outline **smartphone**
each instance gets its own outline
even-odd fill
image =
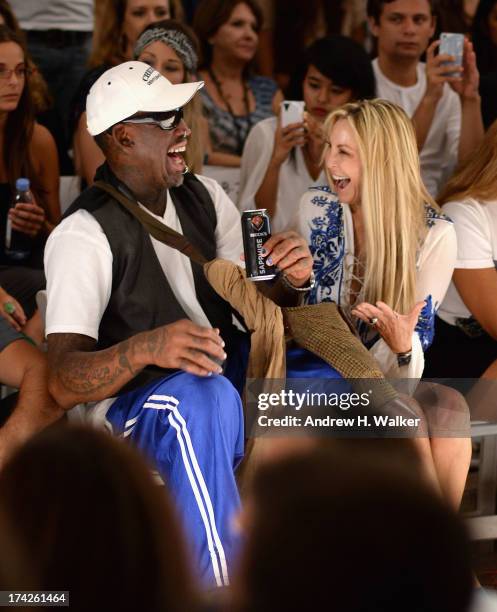
[[[304,120],[304,109],[305,105],[304,101],[299,101],[283,100],[280,105],[281,107],[281,126],[284,127],[290,124],[297,123],[302,123]]]
[[[448,62],[444,62],[443,65],[460,67],[463,63],[464,43],[464,34],[443,32],[440,36],[439,54],[445,54],[453,56],[456,60]],[[451,73],[445,73],[449,76],[460,76],[461,72],[453,72]]]

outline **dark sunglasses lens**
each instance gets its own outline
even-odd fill
[[[170,130],[174,129],[178,126],[181,121],[183,117],[183,109],[181,108],[177,110],[170,113],[166,116],[163,115],[160,123],[162,129],[166,130]]]

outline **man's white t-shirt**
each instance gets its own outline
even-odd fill
[[[65,219],[57,226],[48,239],[45,251],[45,268],[47,286],[46,334],[59,333],[82,334],[98,340],[99,325],[110,298],[112,287],[112,253],[107,239],[97,220],[87,211],[79,210]],[[174,294],[190,319],[200,325],[211,327],[206,315],[197,299],[190,259],[178,251],[151,237],[151,241],[160,264]],[[212,198],[217,216],[216,236],[217,256],[240,264],[240,256],[243,251],[240,216],[235,206],[217,182],[206,177],[198,176]],[[164,217],[153,216],[182,234],[181,224],[169,193]]]
[[[458,252],[455,268],[464,269],[479,269],[494,268],[497,264],[497,201],[481,202],[469,197],[463,201],[457,201],[449,202],[443,206],[443,212],[453,220],[457,236]],[[462,299],[453,282],[451,282],[447,293],[437,314],[441,319],[450,324],[454,325],[457,318],[469,318],[471,314]]]
[[[461,106],[459,96],[451,89],[449,85],[445,83],[442,96],[437,105],[434,116],[423,147],[420,153],[420,161],[422,177],[426,187],[432,196],[436,197],[448,177],[452,172],[457,164],[460,133],[461,127]],[[377,96],[397,104],[412,118],[426,91],[426,68],[424,62],[419,62],[417,68],[417,83],[409,87],[401,86],[391,81],[382,73],[377,58],[372,62],[376,80],[376,92]]]

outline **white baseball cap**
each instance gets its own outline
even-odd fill
[[[86,106],[88,131],[92,135],[100,134],[116,123],[128,118],[138,112],[164,112],[171,111],[184,106],[204,84],[204,81],[173,85],[171,82],[147,64],[139,61],[129,61],[107,70],[92,86],[87,97]]]

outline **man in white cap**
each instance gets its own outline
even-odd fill
[[[207,260],[217,257],[238,261],[242,245],[240,217],[235,207],[215,181],[188,173],[183,157],[190,131],[182,118],[182,108],[204,84],[200,82],[174,85],[142,62],[128,62],[109,70],[93,85],[87,100],[88,129],[105,154],[106,162],[97,172],[95,185],[81,194],[48,240],[45,256],[48,298],[46,325],[51,369],[49,387],[56,400],[66,408],[90,402],[93,416],[101,419],[116,434],[128,437],[148,455],[176,498],[199,572],[206,583],[225,585],[229,583],[229,568],[237,543],[230,525],[239,503],[233,470],[243,455],[243,416],[239,395],[227,376],[241,389],[247,350],[243,334],[233,325],[231,309],[208,285],[200,265],[156,236],[153,228],[167,226],[175,230]],[[291,232],[273,237],[269,254],[285,275],[289,288],[285,299],[291,302],[312,275],[312,257],[303,239]],[[112,196],[102,185],[116,189]],[[224,377],[220,364],[226,360]]]

